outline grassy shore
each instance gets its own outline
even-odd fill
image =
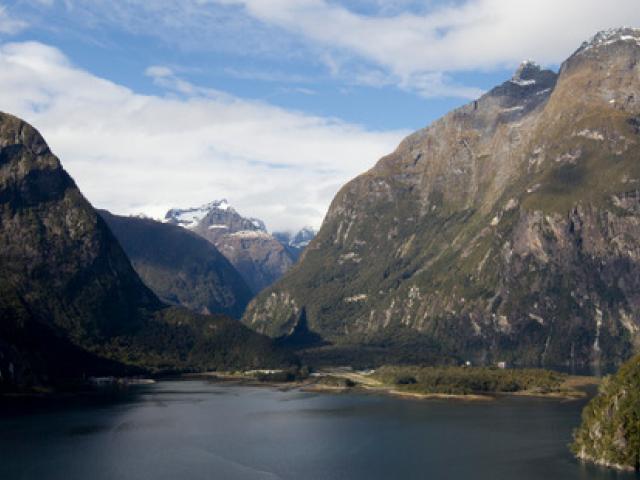
[[[410,367],[384,366],[371,375],[381,383],[388,386],[393,386],[400,392],[423,394],[437,394],[457,396],[513,394],[535,396],[544,396],[566,398],[583,396],[585,392],[578,388],[577,381],[567,375],[548,370],[538,369],[503,369],[484,367]]]
[[[281,388],[298,388],[310,392],[328,392],[333,393],[353,391],[386,394],[403,398],[420,399],[453,399],[471,401],[492,400],[500,396],[511,395],[567,399],[583,398],[586,394],[586,387],[600,383],[597,377],[578,377],[540,369],[502,369],[482,367],[435,367],[385,366],[373,371],[355,371],[349,368],[321,369],[313,373],[288,371],[218,372],[205,374],[207,377],[222,381],[230,381],[247,385],[265,385]]]

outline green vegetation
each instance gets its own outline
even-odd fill
[[[116,216],[106,211],[99,211],[100,216],[105,220],[125,251],[137,273],[148,287],[166,303],[181,305],[191,310],[202,313],[221,313],[239,319],[252,296],[251,290],[241,276],[223,255],[211,243],[192,232],[177,226],[144,218]]]
[[[0,142],[3,146],[0,161],[0,338],[0,391],[65,384],[90,376],[139,374],[153,372],[286,367],[295,363],[291,355],[274,346],[271,341],[228,317],[200,315],[182,308],[165,306],[141,281],[118,242],[104,221],[84,197],[38,133],[30,126],[15,117],[0,113]],[[171,252],[165,253],[163,260],[174,266]],[[146,247],[159,248],[166,243],[154,244],[149,240]],[[165,240],[177,241],[173,229]],[[188,263],[200,263],[190,257]]]
[[[269,383],[269,382],[278,383],[298,382],[308,379],[310,372],[307,366],[298,367],[296,366],[292,366],[286,369],[269,371],[261,370],[256,371],[253,375],[258,381]]]
[[[394,385],[403,390],[419,393],[432,393],[458,395],[485,393],[499,393],[534,392],[543,394],[560,391],[567,375],[540,369],[504,369],[481,367],[435,367],[385,366],[378,369],[371,377],[386,385]]]
[[[338,376],[331,375],[327,375],[319,378],[316,383],[318,385],[334,388],[352,388],[358,385],[355,381],[351,379]]]
[[[242,325],[237,321],[221,315],[198,315],[180,307],[169,307],[159,311],[134,333],[113,338],[108,342],[95,346],[94,351],[102,356],[131,365],[138,366],[154,372],[198,372],[237,369],[280,368],[296,364],[296,358],[285,350],[275,348],[269,338],[257,334]]]
[[[601,384],[598,395],[585,407],[582,417],[582,425],[574,432],[574,441],[571,447],[573,452],[581,459],[599,464],[622,469],[640,469],[640,356],[637,356],[624,364],[614,376],[609,377]]]

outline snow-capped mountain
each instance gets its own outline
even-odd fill
[[[230,206],[226,199],[221,199],[205,204],[199,207],[195,207],[183,209],[171,209],[166,213],[164,221],[166,223],[172,223],[187,228],[195,228],[206,215],[213,210],[224,212],[229,210]]]
[[[640,47],[640,28],[622,27],[601,31],[596,34],[589,40],[583,43],[577,51],[576,54],[585,52],[590,50],[597,49],[620,42],[628,42]]]
[[[283,244],[273,235],[269,233],[263,221],[256,218],[242,216],[226,199],[211,202],[196,208],[172,209],[167,212],[164,221],[184,227],[203,237],[215,245],[218,249],[237,269],[255,293],[274,282],[292,266],[299,254],[295,251],[298,247],[293,248]],[[307,241],[308,233],[299,234],[294,237],[300,245]]]
[[[294,234],[290,232],[274,232],[273,235],[294,257],[297,260],[302,252],[308,245],[312,239],[316,236],[317,232],[313,227],[306,226]]]
[[[316,236],[317,232],[313,227],[306,226],[297,232],[290,241],[289,245],[296,248],[303,249],[307,247],[311,240]]]

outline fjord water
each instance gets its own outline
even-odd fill
[[[293,479],[476,479],[548,479],[624,479],[636,477],[582,465],[573,460],[567,449],[573,427],[577,426],[584,402],[565,402],[547,399],[511,398],[489,402],[421,401],[357,394],[330,395],[224,385],[200,381],[171,381],[133,388],[114,397],[63,401],[53,405],[4,409],[0,415],[0,479],[100,480],[109,479]]]

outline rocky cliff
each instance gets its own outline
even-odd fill
[[[218,200],[198,208],[180,209],[172,209],[165,215],[165,221],[187,228],[211,242],[232,264],[240,273],[253,292],[257,293],[273,283],[289,270],[295,261],[294,255],[272,235],[268,232],[263,222],[259,219],[242,217],[226,200]]]
[[[640,470],[640,357],[635,357],[622,366],[616,375],[605,379],[601,385],[599,393],[584,409],[582,425],[574,433],[573,451],[579,459],[605,466],[623,470]]]
[[[252,292],[241,276],[224,256],[209,242],[192,232],[174,225],[159,222],[146,218],[117,216],[103,210],[99,212],[124,249],[134,268],[142,280],[162,301],[176,305],[181,305],[193,311],[206,314],[221,313],[239,319],[252,296]]]
[[[254,328],[275,337],[292,333],[303,314],[310,329],[336,345],[377,346],[389,351],[430,351],[429,358],[471,359],[482,364],[501,360],[528,365],[584,364],[594,362],[620,362],[638,348],[640,325],[640,29],[620,29],[601,33],[584,44],[563,64],[558,75],[531,62],[523,63],[512,79],[405,139],[393,153],[381,159],[373,168],[344,186],[333,201],[320,231],[299,262],[282,280],[252,301],[242,321]]]
[[[120,373],[150,369],[218,368],[277,364],[285,358],[273,349],[270,342],[229,318],[197,315],[179,308],[165,306],[139,279],[122,249],[103,220],[86,200],[37,131],[18,118],[2,113],[0,117],[0,283],[0,390],[20,386],[48,384],[93,374]]]

